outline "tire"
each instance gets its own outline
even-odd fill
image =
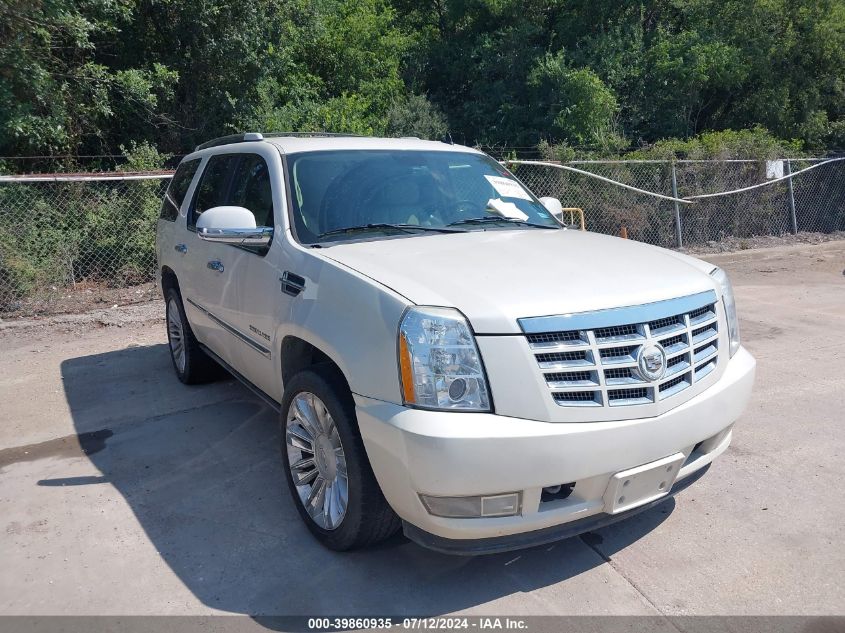
[[[222,369],[214,360],[203,351],[192,330],[186,317],[180,293],[174,288],[169,288],[166,293],[166,319],[169,350],[174,369],[180,381],[188,385],[208,383],[220,377]]]
[[[330,366],[319,366],[297,373],[286,387],[281,406],[281,450],[285,477],[295,505],[307,527],[322,544],[332,550],[345,551],[373,545],[389,538],[401,527],[399,519],[385,499],[371,469],[358,428],[352,397],[339,372]],[[325,484],[321,495],[319,488],[321,479]],[[307,413],[309,402],[314,415]],[[344,487],[346,492],[345,505],[343,501]]]

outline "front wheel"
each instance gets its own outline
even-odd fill
[[[312,534],[329,549],[343,551],[374,544],[392,536],[399,529],[399,520],[384,498],[369,464],[357,426],[351,394],[337,371],[322,367],[316,370],[307,370],[295,375],[286,387],[281,410],[282,455],[287,482],[298,511]]]

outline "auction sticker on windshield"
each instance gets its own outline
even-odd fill
[[[531,200],[530,196],[518,182],[505,177],[485,175],[485,177],[501,197],[524,199],[525,200]]]

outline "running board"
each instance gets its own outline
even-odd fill
[[[251,382],[206,346],[199,342],[200,348],[210,357],[219,364],[234,377],[269,406],[278,414],[281,410],[281,405],[262,390]]]

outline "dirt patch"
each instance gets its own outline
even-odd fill
[[[160,298],[160,291],[153,282],[119,288],[109,287],[105,285],[83,282],[71,287],[51,286],[40,291],[34,296],[14,301],[0,313],[4,319],[10,319],[24,317],[35,317],[62,314],[76,314],[100,308],[110,308],[114,306],[124,306],[137,304]]]
[[[23,338],[40,335],[44,330],[82,333],[93,328],[112,327],[120,328],[159,321],[163,322],[165,311],[163,300],[156,296],[155,300],[149,299],[142,303],[123,305],[113,305],[108,308],[91,310],[87,312],[25,318],[0,320],[0,341],[8,337]]]
[[[743,238],[729,237],[719,241],[711,241],[704,245],[698,245],[683,249],[679,251],[694,255],[717,253],[726,253],[757,249],[800,244],[818,244],[832,241],[845,240],[845,231],[838,231],[831,233],[802,232],[794,235],[790,234],[779,236],[762,236]]]

